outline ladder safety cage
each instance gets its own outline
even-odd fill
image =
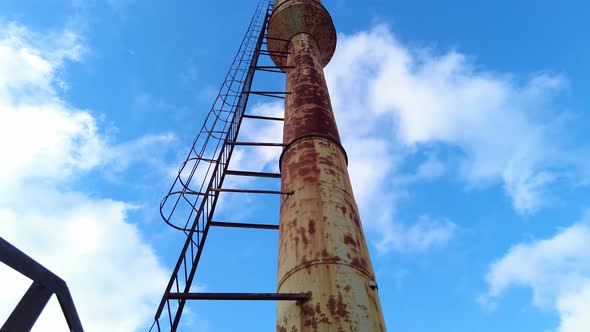
[[[226,175],[280,179],[280,174],[275,173],[229,170],[229,162],[236,146],[260,146],[284,148],[284,143],[248,142],[241,142],[237,140],[243,118],[258,120],[285,121],[281,118],[250,114],[244,114],[250,94],[264,97],[284,99],[288,92],[276,91],[260,91],[252,90],[254,76],[257,71],[274,73],[281,73],[289,67],[263,66],[259,64],[259,57],[275,55],[262,47],[267,45],[267,29],[272,12],[273,0],[260,0],[243,40],[210,111],[206,117],[204,123],[196,137],[186,158],[182,163],[170,190],[160,204],[160,214],[164,221],[173,228],[182,231],[187,237],[157,310],[150,332],[177,331],[183,310],[187,300],[263,300],[304,302],[309,299],[312,294],[304,293],[286,294],[264,293],[192,293],[191,287],[210,227],[278,230],[278,225],[237,223],[214,221],[214,213],[221,192],[236,193],[290,195],[294,193],[270,190],[251,190],[222,188]]]

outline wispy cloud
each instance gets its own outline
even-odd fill
[[[562,124],[564,112],[558,101],[559,95],[567,86],[567,80],[559,75],[537,74],[526,80],[511,74],[482,70],[467,56],[455,51],[440,54],[431,50],[410,48],[399,42],[386,26],[378,26],[370,31],[340,37],[339,49],[326,71],[340,127],[347,135],[346,145],[365,136],[389,144],[388,151],[375,147],[375,152],[390,163],[380,163],[380,172],[395,173],[396,163],[406,155],[438,147],[451,148],[458,152],[453,157],[459,161],[455,171],[469,188],[484,188],[492,184],[501,183],[512,200],[515,209],[522,214],[534,213],[549,202],[548,188],[559,179],[563,179],[565,169],[583,176],[583,162],[563,151],[582,150],[564,143],[566,133]]]
[[[513,287],[526,287],[532,289],[534,305],[543,308],[553,308],[559,312],[561,319],[560,332],[581,332],[590,330],[590,274],[590,225],[587,216],[584,220],[558,232],[554,237],[521,243],[514,246],[500,259],[491,265],[486,278],[489,288],[487,295],[481,298],[483,303],[494,305],[498,298]]]

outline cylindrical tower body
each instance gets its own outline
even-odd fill
[[[287,75],[284,139],[286,146],[281,157],[282,190],[294,193],[281,199],[278,280],[278,292],[283,293],[311,292],[313,298],[305,303],[279,302],[277,312],[277,332],[332,331],[354,331],[361,332],[386,331],[376,286],[376,282],[356,204],[353,195],[347,168],[347,157],[340,140],[323,71],[333,54],[336,42],[336,36],[332,20],[319,0],[277,0],[269,27],[269,48],[276,64],[284,67]]]

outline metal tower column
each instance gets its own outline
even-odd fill
[[[377,285],[347,170],[347,157],[340,141],[322,68],[331,60],[336,44],[336,34],[331,17],[319,0],[276,0],[268,31],[268,47],[274,62],[287,72],[287,88],[284,131],[285,148],[281,157],[282,191],[292,193],[281,198],[278,279],[278,293],[311,292],[311,299],[304,302],[286,302],[277,304],[277,331],[354,331],[365,332],[386,331],[377,290]]]

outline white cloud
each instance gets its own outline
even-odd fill
[[[135,206],[105,198],[96,198],[67,188],[75,180],[100,166],[115,170],[123,170],[132,162],[150,160],[146,151],[173,139],[170,135],[147,136],[118,145],[111,144],[106,136],[102,135],[95,119],[88,111],[76,109],[59,97],[58,90],[66,85],[59,77],[65,61],[78,60],[83,48],[78,37],[72,32],[44,35],[36,34],[17,24],[0,24],[0,152],[3,161],[0,165],[0,235],[56,273],[68,283],[86,331],[132,331],[149,326],[149,320],[167,277],[152,248],[143,241],[137,226],[128,220],[128,212]],[[0,272],[0,321],[4,321],[28,285],[24,278],[15,279],[15,274],[4,267]],[[35,331],[56,331],[65,326],[58,306],[51,305],[35,326]]]
[[[424,251],[445,244],[454,236],[457,226],[453,223],[447,220],[436,220],[426,216],[421,216],[417,221],[410,226],[406,226],[398,224],[392,224],[393,230],[385,233],[383,238],[378,244],[378,248],[382,251],[386,251],[391,248],[401,251],[413,250]]]
[[[581,172],[579,161],[574,160],[563,152],[567,148],[559,142],[565,133],[560,132],[561,111],[555,98],[567,85],[561,76],[538,74],[527,80],[518,79],[512,75],[480,70],[466,56],[455,51],[437,54],[430,50],[410,48],[400,43],[385,26],[378,26],[370,31],[340,37],[338,51],[327,69],[327,76],[338,121],[347,145],[360,138],[380,139],[390,145],[389,154],[410,154],[439,144],[459,152],[459,174],[469,188],[477,188],[501,182],[519,213],[533,213],[548,202],[547,187],[564,175],[555,169],[569,168],[576,172]],[[364,154],[374,153],[373,164],[383,166],[382,172],[395,172],[396,163],[384,164],[376,161],[391,158],[376,146],[374,150]]]
[[[454,236],[456,228],[455,224],[447,220],[440,221],[426,215],[422,216],[410,224],[402,222],[396,218],[397,209],[403,199],[408,198],[406,183],[399,184],[399,180],[412,178],[416,180],[425,175],[428,171],[417,172],[416,175],[409,176],[398,173],[397,167],[401,161],[400,155],[396,155],[391,143],[384,139],[368,135],[355,138],[351,131],[343,130],[341,135],[349,157],[349,171],[357,204],[358,204],[363,224],[372,236],[373,243],[380,253],[386,253],[392,250],[405,252],[424,251],[444,245]],[[392,175],[399,178],[392,180]],[[339,115],[345,110],[341,109]]]
[[[576,291],[564,294],[558,298],[557,308],[561,315],[561,324],[557,332],[584,332],[590,330],[590,309],[588,305],[590,302],[590,281],[585,284],[584,287]]]
[[[551,238],[527,242],[514,246],[499,260],[492,264],[486,278],[489,288],[487,296],[483,298],[487,303],[492,303],[500,296],[513,287],[527,287],[532,289],[534,305],[543,308],[552,308],[558,311],[561,317],[560,332],[577,332],[588,331],[590,327],[590,274],[590,227],[587,221],[583,221],[563,230]]]
[[[410,184],[439,176],[445,172],[446,168],[434,153],[429,153],[428,158],[409,174],[402,172],[401,167],[414,148],[403,144],[392,132],[397,120],[379,108],[375,99],[378,94],[391,95],[410,87],[404,86],[404,82],[385,82],[384,91],[376,81],[389,77],[396,81],[399,73],[411,60],[408,50],[394,40],[390,32],[382,27],[367,33],[360,33],[349,36],[339,35],[338,51],[326,69],[326,75],[339,128],[343,142],[349,156],[349,169],[356,199],[360,210],[364,225],[370,233],[378,237],[374,244],[380,252],[387,252],[391,250],[406,251],[423,251],[443,245],[454,236],[456,226],[448,220],[439,221],[426,215],[419,218],[411,224],[403,223],[395,217],[400,201],[408,196],[407,188]]]
[[[89,331],[134,331],[149,324],[147,319],[153,314],[157,299],[167,278],[167,274],[159,263],[151,247],[143,242],[136,226],[128,222],[126,215],[131,206],[116,201],[91,199],[79,193],[65,193],[50,189],[33,189],[16,192],[21,197],[27,197],[28,206],[8,207],[7,201],[2,201],[0,232],[2,236],[65,280],[68,284],[85,328]],[[9,314],[15,297],[21,296],[23,289],[10,278],[3,279],[1,316]],[[53,324],[63,320],[59,311],[47,316],[34,327],[36,331],[57,331]]]

